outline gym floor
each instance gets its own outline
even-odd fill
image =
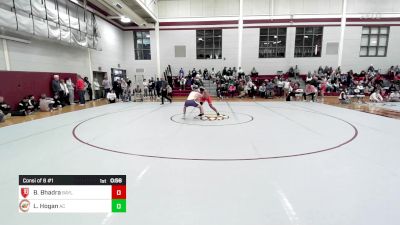
[[[356,110],[364,112],[383,116],[393,118],[400,119],[400,106],[397,108],[392,108],[382,107],[383,104],[362,104],[354,103],[346,105],[338,103],[337,97],[333,97],[329,96],[324,98],[323,103],[335,106]],[[31,115],[23,117],[13,117],[0,124],[0,128],[24,122],[32,121],[32,120],[45,118],[47,117],[61,114],[94,107],[101,106],[107,104],[107,100],[101,99],[103,100],[93,101],[87,102],[85,106],[81,106],[77,105],[67,106],[61,109],[50,112],[43,112],[35,113]],[[243,98],[245,99],[232,98],[228,98],[221,100],[214,98],[215,102],[254,102],[252,101],[261,102],[270,102],[283,101],[282,98],[267,99],[263,99],[259,98],[253,99]],[[183,102],[187,97],[174,97],[173,101],[179,102]],[[322,103],[321,99],[318,100]],[[365,101],[369,101],[366,98]]]
[[[398,188],[400,184],[398,163],[400,158],[398,132],[400,120],[330,105],[310,102],[254,101],[236,99],[232,101],[214,101],[224,118],[201,120],[194,118],[198,113],[197,109],[189,109],[186,118],[182,118],[182,102],[178,101],[161,106],[159,102],[105,104],[105,101],[91,102],[82,110],[75,105],[30,121],[0,128],[0,170],[4,172],[0,184],[0,193],[17,193],[19,174],[127,174],[127,214],[55,214],[50,217],[42,214],[22,216],[18,213],[16,195],[3,195],[2,203],[16,207],[3,207],[2,223],[10,225],[23,224],[94,224],[137,224],[156,225],[196,224],[221,225],[300,224],[315,225],[328,224],[353,225],[398,224],[400,217]],[[206,112],[212,118],[214,114],[206,104]],[[391,108],[380,107],[383,111]]]

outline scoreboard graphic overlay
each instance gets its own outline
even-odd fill
[[[18,206],[19,213],[126,213],[126,175],[19,175]]]

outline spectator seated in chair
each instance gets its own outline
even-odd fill
[[[266,98],[273,98],[274,92],[274,83],[272,82],[267,80],[266,83],[267,81],[266,88]]]
[[[134,90],[134,100],[135,102],[139,100],[143,102],[143,95],[142,90],[138,84]]]
[[[245,87],[243,83],[241,83],[240,85],[239,83],[238,89],[239,95],[236,97],[241,98],[242,98],[246,96],[246,94]]]
[[[265,98],[266,96],[266,86],[264,81],[260,87],[259,85],[259,94],[261,98]]]
[[[180,86],[180,90],[185,90],[186,88],[186,83],[187,81],[185,77],[182,77],[179,82]]]
[[[242,69],[243,68],[239,67],[238,72],[238,79],[242,79],[245,75],[245,74]]]
[[[228,91],[230,96],[233,98],[236,92],[236,86],[234,84],[230,84],[232,85],[229,85]]]
[[[251,76],[254,77],[258,76],[258,73],[256,69],[255,68],[254,66],[253,69],[251,71]]]

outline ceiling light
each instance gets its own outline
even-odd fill
[[[120,22],[127,23],[131,22],[132,21],[128,18],[124,16],[121,16],[120,20],[122,21]]]

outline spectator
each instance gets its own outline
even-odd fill
[[[311,82],[312,79],[311,72],[309,71],[306,78],[306,82]]]
[[[4,102],[4,97],[2,96],[0,96],[0,111],[2,115],[2,119],[3,121],[8,118],[11,117],[11,108],[9,104],[8,106],[8,104]]]
[[[283,78],[279,78],[277,81],[276,85],[277,87],[277,95],[280,97],[284,96],[283,95],[283,91],[284,83],[282,79]]]
[[[62,90],[61,88],[59,79],[59,75],[54,75],[53,78],[52,83],[51,87],[52,86],[53,95],[60,95],[61,90]]]
[[[379,103],[383,102],[383,98],[377,89],[376,91],[371,94],[370,97],[370,101],[372,102]]]
[[[165,98],[170,101],[171,104],[172,102],[171,98],[170,98],[166,95],[168,94],[167,89],[167,85],[168,85],[166,81],[162,78],[160,82],[161,99],[162,103],[160,104],[164,104],[164,98]]]
[[[217,95],[218,98],[222,99],[223,98],[222,91],[222,86],[218,81],[216,89]]]
[[[318,93],[318,91],[315,86],[309,83],[306,84],[305,92],[303,94],[303,98],[305,102],[307,98],[305,97],[310,96],[312,97],[312,102],[314,102],[316,93]]]
[[[323,78],[321,83],[320,84],[320,89],[321,97],[323,98],[327,90],[327,83],[328,83],[326,78]]]
[[[224,67],[222,72],[222,76],[225,76],[229,73],[227,73],[227,69],[228,68]]]
[[[93,83],[93,87],[95,94],[95,99],[98,100],[102,97],[101,96],[100,84],[99,84],[97,79],[94,79]]]
[[[290,67],[288,71],[288,76],[290,77],[294,77],[294,68],[292,67]]]
[[[217,73],[216,73],[214,68],[213,67],[210,73],[210,79],[214,82],[215,82],[217,77]],[[220,73],[219,71],[218,73]]]
[[[349,104],[350,102],[350,100],[347,94],[347,91],[343,90],[343,92],[342,90],[338,98],[340,103],[345,104]]]
[[[0,122],[4,122],[6,118],[4,117],[6,116],[0,109]]]
[[[185,77],[182,77],[180,81],[180,90],[185,90],[186,88],[186,81],[187,81]]]
[[[62,103],[60,99],[60,96],[56,95],[55,95],[53,99],[54,102],[53,107],[55,108],[59,108],[60,110],[63,106]]]
[[[266,98],[266,86],[264,81],[261,86],[259,88],[259,93],[261,98]]]
[[[254,66],[253,69],[251,71],[251,76],[254,77],[258,76],[258,72],[256,70]]]
[[[197,73],[196,69],[194,67],[191,73],[192,78],[196,77]]]
[[[294,69],[294,77],[297,78],[298,77],[300,72],[298,68],[298,65],[296,65]]]
[[[80,75],[78,75],[77,82],[76,86],[79,97],[79,101],[81,107],[82,106],[85,104],[85,83],[84,81]]]
[[[227,76],[232,76],[233,74],[231,67],[229,67],[229,69],[227,71]]]
[[[228,89],[228,91],[232,98],[234,97],[236,90],[236,89],[235,85],[231,84]]]
[[[127,102],[127,101],[131,101],[130,89],[128,83],[124,80],[126,79],[120,79],[121,86],[122,92],[122,101]]]
[[[65,106],[67,104],[69,105],[70,104],[69,99],[69,91],[64,79],[62,79],[61,78],[60,83],[62,94],[60,94],[60,97],[62,97],[61,101],[63,106]]]
[[[367,71],[370,72],[375,72],[375,67],[374,69],[373,64],[372,64],[369,66]]]
[[[172,91],[173,91],[171,86],[169,85],[167,85],[167,96],[170,98],[172,98]]]
[[[247,94],[248,94],[250,98],[255,98],[255,95],[256,87],[252,81],[250,79],[247,83],[246,88]]]
[[[238,79],[242,79],[245,75],[245,74],[242,69],[242,67],[239,67],[238,72]]]
[[[236,97],[241,98],[245,97],[246,93],[245,87],[243,83],[240,83],[238,87],[238,89],[239,95]]]
[[[140,101],[141,101],[145,100],[143,98],[142,90],[138,84],[134,90],[134,94],[135,96],[134,101],[137,101],[135,100],[140,99]]]
[[[114,90],[111,90],[111,91],[107,93],[106,98],[107,98],[109,103],[115,103],[117,98],[117,97]]]
[[[287,98],[289,94],[291,88],[291,84],[290,80],[285,80],[283,83],[283,87],[284,97]]]
[[[232,70],[232,77],[233,75],[236,79],[237,75],[237,72],[236,67],[233,67]]]
[[[42,94],[40,99],[39,101],[39,105],[40,111],[45,112],[53,111],[54,109],[54,100],[51,98],[46,97],[46,95],[44,94]]]
[[[128,78],[126,78],[126,82],[129,89],[131,88],[132,81]]]
[[[183,68],[180,68],[179,75],[179,79],[182,79],[184,76],[184,72]]]
[[[28,97],[24,97],[19,103],[17,107],[17,112],[19,113],[14,115],[19,116],[23,115],[23,116],[32,114],[33,107],[29,107],[28,101],[29,103],[29,99]]]
[[[121,82],[120,79],[122,78],[118,77],[115,77],[114,80],[113,85],[113,89],[117,97],[117,100],[120,99],[120,98],[122,94]]]
[[[74,99],[75,96],[74,95],[75,84],[72,82],[71,78],[68,78],[66,82],[68,93],[69,91],[69,102],[72,106],[73,105],[75,104]]]
[[[144,97],[148,97],[149,87],[148,88],[149,84],[148,81],[145,79],[143,79],[143,93],[144,91],[143,95]]]
[[[273,98],[274,92],[274,83],[272,82],[267,80],[266,83],[266,98]]]
[[[89,101],[92,101],[93,99],[93,92],[91,83],[89,81],[88,77],[84,77],[85,87],[86,92],[87,92],[89,97]]]
[[[148,84],[150,97],[152,99],[156,97],[155,83],[153,77],[149,80],[149,86]]]
[[[322,66],[319,66],[318,70],[318,74],[323,74],[324,72],[324,68],[323,70]]]
[[[102,86],[104,87],[105,95],[106,97],[107,95],[111,90],[112,88],[111,82],[108,80],[108,76],[104,76],[104,78],[102,82]]]
[[[33,111],[31,112],[36,111],[39,109],[39,103],[36,101],[34,96],[33,95],[29,95],[28,98],[28,108],[32,110]]]
[[[396,91],[390,93],[389,98],[388,96],[388,101],[391,102],[400,102],[400,95],[399,91],[396,90]]]
[[[209,80],[209,75],[208,70],[206,67],[203,72],[203,79],[205,80]]]
[[[157,80],[155,84],[156,91],[157,95],[157,97],[160,97],[161,95],[161,90],[162,84],[165,82],[162,82],[158,77]],[[196,72],[194,68],[194,72],[196,75]],[[193,72],[192,73],[193,75]]]

